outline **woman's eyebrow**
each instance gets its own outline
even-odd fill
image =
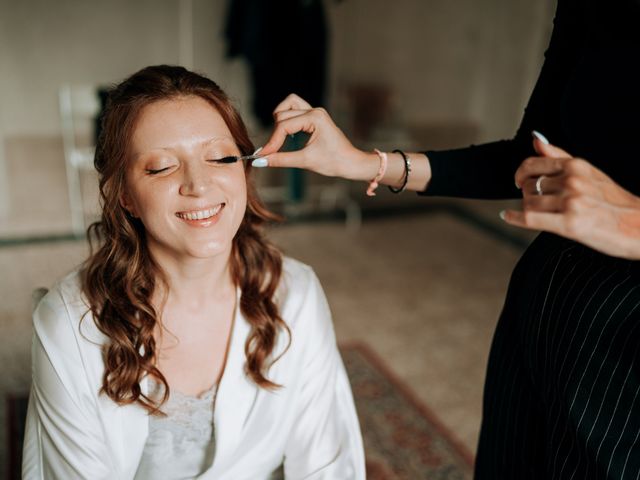
[[[209,145],[221,142],[229,143],[235,146],[235,142],[232,137],[224,136],[214,137],[210,139],[202,141],[198,146],[203,147],[209,146]],[[162,147],[158,148],[159,150],[170,151],[174,151],[180,148],[180,146],[176,147],[168,146],[170,147]]]
[[[134,161],[142,157],[149,157],[153,158],[153,155],[159,152],[166,151],[170,152],[174,152],[181,147],[177,147],[168,146],[166,147],[159,147],[149,150],[138,153],[134,155]],[[221,142],[227,143],[231,146],[236,147],[235,141],[232,137],[226,136],[222,136],[218,137],[213,137],[207,140],[200,142],[199,147],[206,147],[216,143]]]
[[[221,142],[229,143],[230,144],[234,146],[235,146],[235,141],[232,137],[226,136],[223,136],[219,137],[214,137],[202,143],[202,146],[208,146],[214,143]]]

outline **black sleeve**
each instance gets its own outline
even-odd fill
[[[465,148],[443,151],[429,151],[425,152],[431,162],[432,178],[428,188],[420,195],[491,199],[506,198],[520,198],[521,192],[515,187],[514,178],[515,172],[524,159],[534,154],[531,131],[535,129],[552,139],[559,138],[560,122],[560,111],[565,87],[577,58],[580,45],[579,35],[574,35],[579,27],[578,18],[569,11],[569,0],[559,0],[555,16],[553,32],[549,46],[545,54],[545,61],[533,92],[528,103],[520,126],[514,138]]]

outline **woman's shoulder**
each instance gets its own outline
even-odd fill
[[[283,319],[289,326],[294,328],[300,323],[315,318],[326,316],[328,309],[324,292],[316,274],[312,267],[290,257],[283,257],[283,272],[279,287],[276,295]]]
[[[283,256],[282,276],[278,290],[278,295],[285,300],[293,300],[300,299],[307,295],[310,289],[315,287],[319,287],[319,282],[315,273],[312,267],[300,261],[290,257]]]
[[[70,342],[99,340],[94,334],[95,325],[88,306],[82,293],[80,274],[79,270],[74,270],[57,281],[38,302],[33,314],[33,323],[36,334],[42,338],[46,338],[53,344],[64,345]],[[82,334],[79,333],[82,324]]]
[[[299,281],[308,281],[315,276],[314,271],[312,267],[298,260],[288,256],[283,256],[283,271],[284,275],[292,279]]]
[[[34,310],[34,319],[45,321],[51,320],[51,315],[40,315],[43,313],[66,313],[82,304],[82,299],[79,275],[78,271],[74,270],[54,283],[46,292],[39,301]]]

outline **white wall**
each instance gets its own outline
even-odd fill
[[[57,88],[64,83],[109,83],[118,81],[139,68],[150,64],[179,62],[179,0],[111,0],[107,2],[96,0],[0,0],[0,53],[2,73],[0,77],[0,103],[2,107],[1,127],[3,135],[45,135],[58,134],[60,130],[57,106]],[[208,2],[196,0],[194,6],[195,40],[195,67],[215,76],[220,75],[231,86],[230,75],[218,65],[224,63],[221,57],[222,45],[219,35],[222,27],[223,1]]]
[[[542,61],[542,56],[548,40],[555,2],[551,0],[394,0],[346,0],[331,8],[334,25],[334,54],[334,86],[355,81],[388,83],[396,92],[395,103],[401,118],[408,122],[466,119],[478,121],[485,138],[508,135],[514,132]]]
[[[345,0],[326,2],[332,25],[332,77],[334,89],[348,82],[370,80],[386,82],[394,86],[401,115],[408,120],[472,117],[487,125],[488,132],[502,133],[516,121],[539,67],[549,30],[553,0],[482,0]],[[56,91],[61,83],[99,83],[117,81],[140,67],[155,63],[179,63],[179,0],[21,0],[0,0],[0,127],[3,135],[30,134],[57,134],[59,130]],[[249,103],[246,70],[240,61],[228,62],[224,57],[223,26],[227,0],[193,0],[194,66],[216,80],[245,106]]]

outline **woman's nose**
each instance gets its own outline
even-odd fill
[[[206,169],[198,165],[190,165],[186,164],[183,172],[182,181],[180,187],[180,192],[182,195],[195,196],[200,196],[208,190],[211,184],[210,179],[206,174]]]

